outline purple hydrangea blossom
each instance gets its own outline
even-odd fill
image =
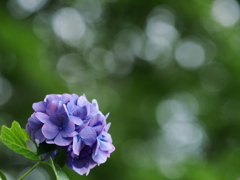
[[[38,144],[45,142],[48,144],[55,144],[59,147],[67,150],[67,161],[66,163],[68,167],[74,170],[81,175],[89,173],[90,169],[105,162],[110,155],[115,149],[113,145],[111,136],[108,132],[111,123],[106,124],[106,120],[109,114],[108,113],[105,117],[99,109],[98,104],[96,100],[88,101],[85,95],[79,96],[75,94],[65,94],[60,95],[52,94],[46,96],[44,100],[33,104],[34,112],[28,120],[26,127],[27,132],[29,133],[33,141],[34,141]]]

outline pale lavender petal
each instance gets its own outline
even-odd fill
[[[78,125],[82,125],[84,123],[82,119],[78,117],[74,116],[73,117],[72,115],[70,120],[75,124]]]
[[[95,149],[94,148],[94,153],[92,154],[97,155],[98,151],[99,151],[100,143],[100,139],[97,139],[97,143]]]
[[[72,100],[75,104],[76,106],[77,103],[77,99],[78,101],[79,96],[75,94],[72,94]]]
[[[104,131],[108,132],[109,129],[111,125],[111,123],[109,123],[104,127]]]
[[[98,114],[99,112],[99,111],[95,106],[91,104],[90,107],[89,111],[88,112],[88,118],[92,117]]]
[[[91,127],[96,131],[97,135],[99,135],[102,131],[104,126],[100,125],[98,126]]]
[[[46,111],[45,102],[41,101],[40,102],[34,103],[33,102],[32,108],[33,108],[35,112],[45,112]]]
[[[69,119],[71,118],[70,114],[67,108],[66,104],[63,104],[64,109]]]
[[[76,108],[77,107],[73,101],[71,101],[67,103],[67,109],[69,114],[72,115]]]
[[[80,132],[80,136],[82,137],[84,144],[90,146],[90,147],[96,142],[97,134],[91,127],[87,126]]]
[[[96,99],[93,99],[92,101],[92,105],[97,109],[98,112],[99,108],[98,103]]]
[[[108,113],[105,115],[105,119],[107,119],[109,117],[110,113]]]
[[[49,144],[55,144],[53,139],[46,139],[46,143]]]
[[[102,133],[102,137],[104,137],[100,140],[106,141],[112,143],[112,139],[110,134],[104,131]]]
[[[110,157],[110,155],[114,150],[115,152],[115,147],[116,146],[112,145],[112,149],[108,151],[109,155],[108,157]]]
[[[46,114],[41,112],[38,112],[34,113],[34,114],[38,120],[42,122],[43,123],[44,123],[49,120],[49,116]]]
[[[99,164],[105,163],[109,155],[108,156],[108,152],[102,151],[100,149],[96,155],[93,154],[92,159],[93,157],[93,160]]]
[[[110,142],[100,141],[100,149],[104,151],[109,151],[113,149],[113,146]]]
[[[59,127],[53,124],[49,121],[48,121],[43,125],[42,130],[42,132],[45,137],[45,138],[50,139],[52,139],[56,137],[56,136],[59,132]]]
[[[55,137],[54,142],[56,145],[61,146],[65,146],[69,145],[72,141],[72,139],[70,138],[64,138],[63,135],[64,131],[60,131],[58,135]]]
[[[87,101],[86,96],[82,95],[84,96],[81,96],[78,98],[77,105],[81,107],[86,106],[86,104],[89,104],[88,99]]]

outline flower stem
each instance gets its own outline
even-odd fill
[[[38,162],[24,174],[17,180],[22,180],[23,179],[35,169],[41,162],[40,160],[39,162]]]

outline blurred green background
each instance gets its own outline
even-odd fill
[[[240,11],[239,1],[234,0],[154,0],[148,1],[140,0],[0,0],[0,124],[10,126],[13,120],[17,120],[24,128],[28,118],[33,112],[32,103],[43,100],[46,94],[55,93],[75,93],[79,95],[86,94],[89,100],[94,98],[98,100],[101,110],[104,114],[111,112],[107,122],[113,122],[110,131],[116,149],[106,163],[92,169],[88,176],[81,176],[66,167],[64,169],[71,179],[106,180],[172,180],[236,180],[240,178]],[[0,167],[7,175],[10,180],[15,180],[34,163],[7,149],[1,142],[0,147]],[[55,179],[49,167],[41,166],[31,173],[25,180],[46,180]]]

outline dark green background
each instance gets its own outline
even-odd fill
[[[189,180],[237,180],[240,176],[240,43],[239,3],[234,0],[220,0],[216,1],[206,0],[153,0],[149,1],[141,0],[65,0],[49,0],[37,10],[32,11],[21,6],[20,0],[1,0],[0,5],[0,124],[9,126],[13,120],[17,120],[24,127],[28,119],[33,112],[32,103],[43,100],[46,94],[75,93],[79,95],[86,94],[89,100],[94,98],[98,100],[101,111],[105,114],[111,112],[107,122],[113,122],[110,130],[116,150],[105,163],[93,169],[87,177],[78,175],[64,166],[64,171],[69,175],[70,179],[141,180],[151,179],[155,180],[166,179]],[[52,25],[55,15],[66,7],[83,19],[84,34],[75,38],[71,41],[67,42],[54,32]],[[12,152],[0,143],[0,167],[10,178],[14,180],[34,163]],[[50,168],[42,166],[31,174],[29,178],[42,180],[37,173],[50,173],[45,179],[53,178]],[[74,33],[74,29],[79,30],[77,24],[69,24],[69,34]],[[152,31],[150,22],[157,16],[156,29]],[[74,17],[62,19],[62,22],[74,21]],[[72,46],[72,41],[78,43]]]

